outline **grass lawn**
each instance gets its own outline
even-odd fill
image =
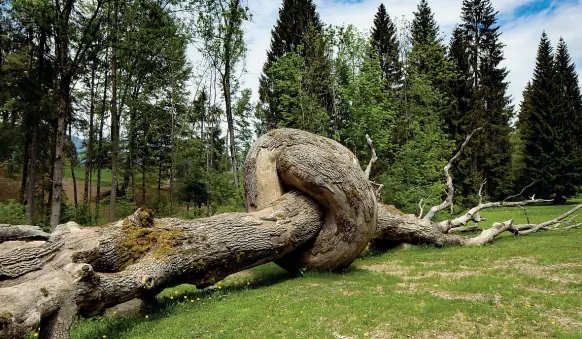
[[[344,274],[308,272],[303,276],[297,277],[287,273],[273,264],[264,265],[229,277],[219,284],[204,290],[196,290],[193,286],[183,285],[168,289],[158,296],[159,309],[146,315],[125,318],[117,317],[76,320],[72,330],[72,338],[227,338],[523,338],[582,338],[582,229],[543,232],[523,237],[504,236],[492,245],[479,248],[449,247],[445,248],[423,247],[404,247],[382,254],[365,253]],[[573,206],[529,206],[528,211],[532,222],[552,219]],[[481,214],[486,218],[499,221],[515,218],[517,222],[525,222],[522,209],[498,209]]]

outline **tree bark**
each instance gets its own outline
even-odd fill
[[[112,84],[111,89],[112,93],[111,102],[111,129],[112,151],[111,161],[112,159],[111,170],[112,176],[110,202],[109,211],[109,217],[108,219],[111,223],[115,217],[115,211],[117,191],[118,150],[119,144],[119,125],[117,109],[117,60],[116,45],[117,41],[118,5],[118,1],[114,0],[113,36],[111,65],[111,72]]]
[[[83,199],[84,204],[89,207],[89,212],[90,214],[90,209],[91,193],[90,191],[91,181],[92,164],[93,160],[93,144],[95,103],[95,80],[97,65],[97,61],[95,58],[92,63],[91,75],[90,94],[90,101],[89,124],[89,134],[87,146],[87,155],[85,165],[85,181]]]
[[[69,140],[71,149],[70,158],[71,174],[73,182],[74,197],[74,201],[75,207],[76,209],[78,206],[77,182],[76,179],[75,168],[78,162],[77,159],[76,151],[76,147],[73,141],[72,136],[72,121],[70,121],[69,126]]]

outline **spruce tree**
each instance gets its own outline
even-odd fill
[[[557,167],[558,174],[555,178],[554,186],[556,202],[560,202],[565,201],[563,196],[569,196],[576,192],[576,185],[581,183],[582,171],[582,148],[580,142],[580,135],[582,131],[580,115],[581,116],[581,105],[582,101],[575,64],[571,60],[565,41],[561,38],[557,46],[555,59],[557,96],[556,111],[557,116],[556,123],[556,138],[557,152],[559,156]]]
[[[432,10],[428,4],[427,0],[421,0],[417,7],[417,11],[413,13],[414,16],[411,27],[411,33],[414,47],[415,44],[426,45],[436,42],[441,42],[442,40],[439,36],[439,28],[434,18]]]
[[[503,60],[503,45],[499,40],[500,34],[495,12],[490,0],[463,0],[462,17],[463,22],[460,26],[463,47],[465,47],[463,66],[469,69],[461,69],[461,76],[471,90],[465,89],[462,97],[457,98],[457,102],[462,101],[467,111],[461,111],[461,135],[465,135],[478,127],[484,127],[484,131],[478,134],[472,142],[473,146],[464,154],[469,161],[461,170],[465,187],[464,191],[475,193],[479,186],[474,179],[487,180],[485,187],[485,193],[491,197],[496,198],[502,197],[512,190],[511,177],[510,127],[509,122],[513,115],[513,111],[507,91],[508,83],[505,79],[509,71],[499,65]],[[458,139],[456,144],[460,144],[462,140]]]
[[[558,118],[557,109],[558,100],[557,95],[558,89],[556,85],[556,66],[552,47],[546,33],[544,32],[539,43],[536,60],[536,65],[532,82],[525,89],[519,117],[519,126],[522,140],[524,145],[523,168],[521,179],[521,185],[535,183],[532,187],[528,189],[528,194],[535,194],[541,198],[548,198],[553,190],[554,184],[553,179],[558,173],[558,152],[556,140],[556,127]]]
[[[383,73],[383,77],[386,83],[389,88],[397,87],[400,82],[401,74],[401,64],[399,58],[399,44],[397,38],[397,31],[395,26],[386,10],[384,4],[380,4],[380,5],[374,19],[374,23],[371,34],[373,49],[380,63]]]
[[[291,52],[299,52],[298,49],[301,49],[301,56],[313,54],[311,51],[312,47],[306,37],[312,31],[321,33],[322,25],[314,4],[312,0],[283,0],[282,6],[279,10],[279,16],[275,26],[271,33],[271,44],[270,49],[267,53],[267,60],[263,67],[263,74],[261,75],[259,93],[262,106],[262,112],[260,115],[264,121],[264,125],[268,128],[273,128],[280,124],[283,119],[283,112],[280,111],[280,105],[281,97],[286,93],[280,93],[274,89],[274,85],[278,79],[274,78],[274,74],[278,73],[270,70],[279,60],[283,56]]]
[[[434,15],[426,0],[422,0],[418,6],[413,18],[411,26],[412,53],[414,57],[412,65],[417,67],[418,71],[425,74],[432,83],[441,90],[445,90],[445,79],[450,71],[450,67],[446,61],[445,48],[439,35],[439,28],[434,18]]]

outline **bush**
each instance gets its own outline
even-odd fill
[[[0,202],[0,223],[11,224],[26,224],[27,222],[25,212],[25,206],[20,204],[13,200],[9,200],[8,204],[3,204],[5,203]]]

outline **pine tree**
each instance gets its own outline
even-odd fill
[[[283,0],[283,4],[279,11],[279,17],[275,26],[271,33],[271,45],[270,49],[267,53],[267,60],[263,67],[263,74],[261,75],[259,93],[263,112],[260,114],[267,128],[271,128],[275,127],[283,120],[282,111],[280,111],[280,105],[281,97],[284,93],[277,92],[274,88],[274,84],[277,80],[274,75],[270,70],[277,62],[282,57],[290,52],[298,52],[298,48],[302,49],[302,56],[309,55],[312,47],[306,37],[310,31],[318,32],[322,32],[322,25],[314,4],[312,0]]]
[[[441,42],[442,40],[439,36],[439,28],[434,18],[434,15],[426,0],[422,0],[417,7],[417,11],[413,13],[414,17],[412,22],[411,31],[413,45],[426,45],[431,44],[434,42]]]
[[[374,19],[374,25],[371,32],[372,44],[382,69],[384,78],[389,89],[390,88],[397,87],[401,79],[401,64],[399,58],[399,45],[397,37],[397,29],[386,10],[384,4],[380,4],[380,5]]]
[[[524,145],[523,170],[521,177],[521,184],[535,183],[526,193],[535,194],[539,197],[549,197],[554,186],[553,179],[558,171],[556,158],[557,154],[555,134],[558,115],[556,113],[557,104],[556,69],[553,51],[549,39],[544,31],[539,44],[536,59],[536,65],[532,82],[525,89],[519,117],[519,128]]]
[[[466,59],[460,62],[462,68],[460,72],[461,78],[469,88],[463,88],[463,96],[456,99],[467,107],[459,106],[461,117],[461,135],[465,135],[478,127],[484,127],[485,130],[476,136],[472,146],[466,153],[465,166],[459,166],[465,187],[463,191],[466,193],[475,192],[480,185],[475,183],[475,178],[486,180],[485,193],[490,196],[496,198],[503,196],[513,189],[511,185],[510,127],[509,123],[513,113],[509,97],[506,93],[508,85],[506,78],[508,71],[499,65],[503,60],[503,45],[499,40],[500,34],[495,12],[490,0],[464,0],[462,10],[463,23],[459,26],[462,33],[455,33],[464,41],[458,42],[466,51],[456,51]],[[458,138],[457,146],[463,141]]]
[[[558,170],[558,175],[555,179],[555,193],[557,202],[561,202],[564,200],[560,195],[572,195],[576,189],[575,185],[582,183],[582,148],[580,142],[582,129],[581,110],[582,99],[575,65],[571,60],[565,41],[561,37],[556,50],[556,76],[555,81],[557,89],[557,96],[559,99],[556,104],[557,115],[556,124],[556,143],[560,157],[557,164]]]
[[[454,77],[454,67],[452,62],[446,58],[446,50],[439,32],[439,27],[434,19],[434,15],[426,0],[422,0],[418,6],[411,25],[411,37],[412,51],[408,57],[408,64],[415,69],[411,71],[422,76],[438,91],[445,97],[451,92],[450,86],[450,82]],[[456,108],[451,99],[445,98],[444,105],[440,110],[441,118],[444,122],[449,116],[455,115]],[[446,125],[443,130],[448,131],[448,126]],[[451,138],[455,137],[450,132]]]

